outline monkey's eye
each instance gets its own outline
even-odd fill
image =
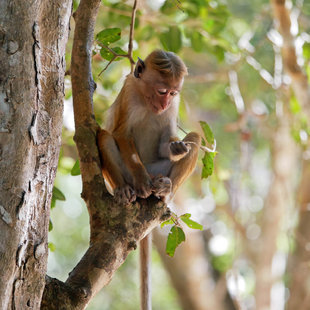
[[[165,95],[167,93],[167,89],[159,89],[157,90],[159,94],[160,95]]]
[[[170,94],[172,96],[176,96],[178,93],[178,91],[171,91]]]

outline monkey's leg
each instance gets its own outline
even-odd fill
[[[131,202],[136,199],[135,194],[133,190],[130,185],[130,176],[123,162],[119,150],[113,137],[110,133],[104,130],[100,130],[97,137],[97,141],[101,159],[102,167],[102,171],[105,181],[109,184],[112,189],[114,193],[114,198],[117,203],[122,204],[126,204]]]
[[[186,155],[180,160],[173,163],[171,170],[168,176],[171,180],[172,184],[172,195],[192,172],[195,168],[198,156],[198,152],[201,144],[201,139],[200,135],[194,132],[190,132],[192,133],[187,134],[185,138],[182,140],[185,144],[190,149]]]
[[[135,192],[137,196],[142,198],[146,198],[151,195],[152,191],[152,184],[151,179],[149,175],[140,158],[135,146],[134,140],[131,138],[127,138],[120,134],[113,134],[113,135],[119,148],[122,160],[124,164],[130,173],[132,177],[132,182]]]

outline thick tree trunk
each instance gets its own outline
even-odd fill
[[[0,1],[0,172],[0,288],[0,309],[39,309],[44,286],[47,260],[47,239],[50,204],[54,179],[58,161],[62,124],[63,99],[64,95],[65,49],[69,28],[69,20],[71,13],[71,0],[15,1]]]

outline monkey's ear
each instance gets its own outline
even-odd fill
[[[143,60],[138,57],[138,60],[134,71],[134,75],[136,78],[140,78],[142,73],[143,72],[145,68],[145,64]]]

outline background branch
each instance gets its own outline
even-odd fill
[[[131,66],[131,73],[133,73],[135,62],[133,59],[132,54],[133,48],[134,28],[136,15],[138,0],[135,0],[133,6],[131,16],[130,31],[129,35],[128,50],[127,54],[119,54],[114,51],[114,50],[103,44],[97,40],[97,43],[101,46],[109,51],[113,56],[113,57],[105,67],[99,74],[99,77],[104,71],[108,70],[107,69],[113,62],[118,57],[128,58],[130,62]]]

